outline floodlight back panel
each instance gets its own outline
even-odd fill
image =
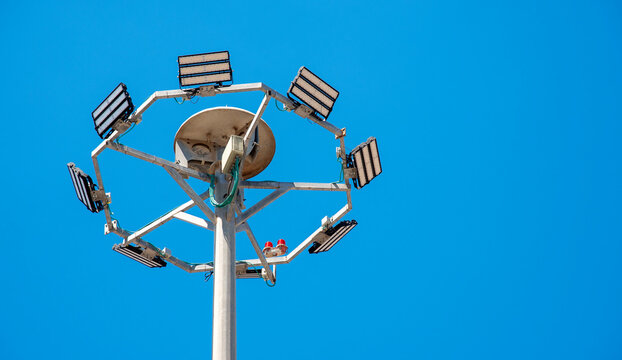
[[[151,268],[160,267],[166,267],[167,263],[158,256],[151,259],[143,255],[144,250],[139,247],[133,246],[131,245],[123,246],[119,244],[115,244],[112,249],[117,252],[122,254],[142,264]]]
[[[130,96],[124,83],[120,83],[92,113],[92,116],[96,131],[101,138],[106,138],[112,133],[114,125],[119,121],[123,121],[127,120],[133,111],[134,107]]]
[[[312,72],[303,66],[299,70],[297,75],[291,84],[287,94],[290,99],[300,101],[307,105],[313,110],[322,118],[326,120],[332,111],[335,102],[340,93]],[[292,95],[296,97],[296,99],[292,98]]]
[[[104,209],[101,201],[93,201],[93,190],[95,190],[95,186],[90,176],[84,173],[83,171],[76,167],[74,163],[68,163],[67,166],[78,198],[87,208],[90,212],[96,213]]]
[[[230,64],[230,57],[228,51],[221,51],[201,54],[178,56],[179,74],[179,83],[181,87],[213,84],[217,86],[223,86],[227,83],[232,83],[232,70]]]
[[[314,253],[312,254],[328,251],[340,240],[348,233],[358,224],[355,220],[346,221],[341,222],[333,227],[325,231],[327,237],[322,243],[316,242],[309,248],[309,253]]]
[[[379,156],[377,141],[375,137],[370,137],[367,141],[359,145],[348,155],[347,168],[356,168],[357,176],[354,180],[354,186],[358,189],[362,188],[381,173],[382,173],[382,168]]]

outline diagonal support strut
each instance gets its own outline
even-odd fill
[[[215,214],[207,205],[203,200],[184,180],[177,170],[171,167],[164,165],[163,167],[173,178],[184,191],[194,202],[211,222],[214,223],[216,222]]]

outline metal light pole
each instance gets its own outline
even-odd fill
[[[215,208],[216,221],[214,235],[214,281],[213,304],[213,328],[212,359],[225,360],[236,360],[236,293],[235,248],[235,221],[228,216],[230,207]],[[227,186],[224,175],[220,175],[217,179],[215,190],[215,199],[222,199],[226,196]]]
[[[109,197],[104,206],[106,221],[105,233],[115,233],[124,239],[117,249],[134,246],[143,251],[140,255],[150,260],[159,258],[188,272],[213,272],[214,287],[212,360],[236,360],[236,278],[262,278],[273,283],[277,280],[274,266],[289,263],[313,243],[324,241],[328,236],[324,234],[352,208],[350,194],[351,186],[347,179],[353,175],[346,170],[346,183],[311,183],[239,180],[239,191],[258,189],[273,189],[272,193],[243,211],[242,196],[235,196],[230,204],[224,207],[215,207],[213,211],[204,200],[209,197],[208,192],[197,194],[183,178],[191,177],[209,182],[211,174],[131,148],[116,141],[120,135],[121,131],[114,131],[111,136],[103,141],[91,154],[101,194],[104,190],[103,179],[98,162],[98,156],[107,148],[163,167],[192,200],[175,208],[133,233],[125,230],[111,216]],[[347,204],[331,217],[325,217],[320,227],[288,254],[270,257],[263,252],[248,223],[249,218],[291,190],[345,192]],[[145,111],[157,100],[171,98],[189,99],[195,96],[212,96],[221,93],[260,91],[265,95],[256,113],[251,114],[244,137],[246,149],[252,138],[252,134],[259,124],[263,113],[270,99],[275,99],[300,116],[312,121],[333,133],[339,141],[340,156],[345,163],[345,130],[339,129],[330,123],[315,118],[312,111],[301,104],[296,104],[263,83],[234,85],[225,88],[203,87],[193,93],[183,90],[157,91],[131,115],[130,120],[139,123]],[[170,249],[157,247],[142,238],[174,218],[214,231],[214,261],[201,264],[190,264],[172,255]],[[236,261],[236,231],[245,231],[257,254],[257,259]],[[228,176],[215,169],[214,199],[219,202],[228,194],[229,186]],[[197,205],[206,217],[200,218],[185,212]],[[262,272],[252,271],[256,266],[262,268]],[[217,153],[222,156],[222,146]],[[231,112],[236,108],[228,108]]]
[[[135,112],[125,85],[121,83],[100,105],[93,114],[97,132],[105,140],[91,152],[97,183],[97,188],[90,178],[72,163],[68,165],[78,197],[92,212],[104,211],[106,217],[105,232],[119,235],[124,241],[113,246],[114,250],[150,267],[162,267],[170,263],[189,273],[214,273],[212,360],[236,360],[236,278],[262,278],[269,283],[276,284],[276,266],[289,263],[306,249],[314,254],[328,250],[356,225],[356,221],[338,221],[352,209],[350,180],[358,188],[364,186],[382,171],[375,140],[371,138],[347,155],[344,140],[346,132],[326,120],[339,93],[303,66],[285,96],[262,83],[223,86],[218,84],[187,89],[155,91]],[[326,129],[339,141],[337,155],[342,164],[344,183],[321,183],[262,181],[248,181],[268,166],[274,154],[275,144],[272,132],[262,117],[271,99],[282,104],[285,109]],[[161,166],[185,192],[190,199],[134,232],[125,231],[112,216],[109,194],[105,192],[98,157],[107,148]],[[175,161],[170,161],[121,144],[118,139],[129,127],[140,123],[146,110],[158,100],[176,98],[187,100],[197,97],[212,97],[222,93],[261,92],[264,96],[255,114],[242,109],[223,107],[210,108],[196,113],[183,123],[175,136]],[[340,192],[346,194],[346,204],[334,214],[323,218],[320,226],[288,253],[286,244],[280,241],[275,248],[269,241],[262,250],[248,223],[250,218],[291,190]],[[192,264],[175,257],[170,249],[157,247],[142,238],[174,218],[214,232],[214,262]],[[208,79],[231,79],[231,70],[188,76],[188,72],[225,68],[229,58],[228,51],[180,57],[180,86],[190,83],[195,84]],[[245,231],[258,258],[236,261],[236,232]],[[274,191],[250,207],[245,208],[243,192],[251,189],[268,189]],[[210,183],[210,190],[199,194],[185,181],[190,177]],[[199,217],[186,212],[196,205],[205,217]],[[206,204],[208,197],[215,210]],[[291,93],[301,101],[292,100]],[[117,105],[125,100],[123,107]]]

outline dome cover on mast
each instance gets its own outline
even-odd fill
[[[174,146],[176,163],[199,171],[206,172],[214,162],[220,160],[224,149],[231,135],[244,136],[254,116],[252,112],[243,109],[231,107],[217,107],[201,111],[193,115],[182,124],[175,136]],[[260,119],[255,132],[251,137],[249,144],[251,151],[242,164],[242,179],[248,179],[254,177],[266,168],[274,156],[276,144],[273,134],[266,122]]]

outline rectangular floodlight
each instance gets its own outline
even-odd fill
[[[200,54],[180,56],[178,57],[179,71],[179,81],[180,87],[213,84],[221,86],[226,82],[232,82],[232,70],[230,64],[229,51],[216,52]]]
[[[334,103],[339,95],[339,92],[325,82],[305,67],[304,66],[299,69],[297,76],[291,84],[288,93],[288,97],[293,100],[292,95],[315,111],[316,115],[320,115],[325,121],[332,110]]]
[[[324,241],[320,243],[315,241],[308,251],[313,254],[324,252],[329,250],[340,240],[356,226],[357,224],[356,220],[346,221],[341,222],[325,231],[324,233],[326,237]]]
[[[382,172],[377,143],[375,137],[370,137],[367,141],[357,146],[347,157],[347,168],[356,168],[356,178],[353,179],[354,185],[358,190],[363,187]]]
[[[96,189],[96,185],[92,181],[91,177],[84,173],[83,171],[76,167],[74,163],[68,163],[67,166],[78,198],[87,208],[90,212],[96,213],[104,209],[102,201],[93,201],[93,193]]]
[[[244,269],[246,270],[237,271],[236,273],[236,277],[240,279],[262,278],[262,269]]]
[[[137,246],[129,245],[124,246],[119,244],[115,244],[112,249],[117,252],[122,254],[142,264],[151,268],[160,267],[166,267],[167,263],[158,256],[151,258],[145,255],[145,249]]]
[[[134,110],[134,106],[125,84],[120,83],[96,109],[92,113],[96,131],[101,138],[106,138],[111,134],[114,129],[112,128],[120,121],[126,121]]]

